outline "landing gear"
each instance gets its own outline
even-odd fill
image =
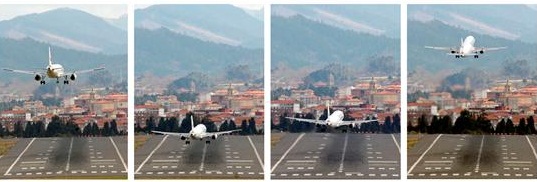
[[[460,58],[460,55],[455,55],[455,58]]]
[[[205,141],[206,144],[210,144],[210,141],[208,140]]]
[[[56,83],[59,84],[59,79],[57,79]]]
[[[69,81],[68,80],[64,80],[64,84],[69,84]]]
[[[476,58],[480,57],[478,55],[474,55],[474,58],[478,59]]]
[[[44,85],[45,83],[44,79],[43,81],[42,79],[40,82],[40,85]]]
[[[184,142],[186,143],[185,144],[189,145],[190,143],[190,141],[188,140]]]

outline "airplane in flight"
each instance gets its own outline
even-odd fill
[[[156,131],[152,131],[150,132],[166,135],[175,136],[179,136],[181,140],[186,140],[185,142],[186,144],[190,144],[190,139],[196,140],[202,140],[205,138],[212,138],[213,140],[217,139],[219,135],[233,133],[231,132],[236,132],[242,130],[240,129],[217,132],[207,132],[207,127],[203,124],[199,124],[194,127],[188,133],[168,132]],[[191,114],[190,118],[191,122],[191,126],[194,126],[193,117]],[[205,140],[206,144],[210,144],[210,140]]]
[[[3,68],[3,70],[18,73],[28,74],[35,75],[34,80],[40,82],[40,84],[45,84],[45,78],[47,78],[56,79],[56,83],[59,83],[61,78],[64,78],[63,84],[69,84],[69,81],[75,81],[77,77],[77,74],[87,73],[102,70],[106,68],[102,67],[85,70],[74,71],[72,72],[66,73],[62,65],[58,64],[54,64],[52,60],[52,55],[50,45],[48,51],[49,55],[48,64],[44,70],[42,71],[34,71],[16,70],[7,68]]]
[[[454,55],[456,59],[457,58],[465,58],[468,56],[472,56],[475,58],[479,58],[479,54],[484,54],[485,52],[499,50],[508,48],[506,47],[495,47],[491,48],[481,47],[475,47],[474,44],[476,40],[473,36],[468,36],[463,40],[461,37],[461,43],[460,47],[456,48],[457,47],[441,47],[425,46],[425,48],[433,49],[438,50],[449,51],[448,55]]]
[[[343,120],[344,118],[344,114],[341,110],[337,110],[330,114],[330,108],[328,102],[327,103],[327,110],[330,115],[328,116],[326,120],[319,120],[319,118],[315,119],[293,118],[295,117],[286,117],[287,119],[291,119],[303,122],[314,123],[318,127],[322,126],[326,126],[334,128],[338,128],[343,126],[347,126],[350,128],[354,128],[352,127],[358,126],[363,123],[373,122],[374,121],[378,121],[377,119],[365,120],[346,120],[348,121]],[[342,132],[346,132],[348,131],[344,128],[343,128]]]

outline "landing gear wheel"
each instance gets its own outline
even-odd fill
[[[64,80],[64,84],[69,84],[69,81],[68,80]]]
[[[210,144],[210,141],[208,140],[204,142],[207,144]]]
[[[190,143],[190,141],[185,141],[185,144],[189,145]]]
[[[39,82],[41,83],[39,84],[44,85],[45,83],[45,81],[43,80]]]

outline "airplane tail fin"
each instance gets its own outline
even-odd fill
[[[191,128],[193,129],[194,128],[194,124],[193,115],[192,113],[190,118],[191,120]]]
[[[52,65],[52,59],[51,48],[49,45],[48,49],[49,59],[48,60],[49,66]]]
[[[328,112],[327,115],[328,115],[332,114],[330,112],[330,105],[329,101],[326,101],[327,111]]]

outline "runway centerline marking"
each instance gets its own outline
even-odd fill
[[[139,172],[145,164],[151,157],[156,151],[157,150],[161,147],[164,142],[168,137],[170,135],[165,135],[167,136],[164,136],[162,140],[155,148],[156,149],[153,149],[146,159],[143,161],[135,172],[135,173],[139,173]]]
[[[262,170],[264,167],[264,165],[262,160],[254,144],[253,143],[253,142],[250,137],[251,136],[247,136],[247,138],[253,149],[259,162],[259,165],[260,163]]]
[[[537,161],[537,153],[528,136],[527,135],[525,136],[528,142],[528,143],[530,146],[534,155],[534,156],[536,159]]]
[[[294,142],[289,148],[282,156],[275,164],[271,170],[271,174],[273,172],[276,167],[277,167],[290,151],[291,150],[295,147],[298,142],[305,134],[306,133],[302,133]]]
[[[209,145],[205,144],[203,150],[202,154],[201,163],[199,169],[199,171],[203,171],[204,169],[204,164],[206,155],[207,147]]]
[[[474,170],[476,173],[479,172],[480,164],[480,160],[482,153],[483,146],[484,142],[485,135],[483,135],[482,138],[480,146],[480,149],[478,154],[478,158],[476,164],[475,170]]]
[[[391,134],[393,140],[395,144],[398,149],[399,154],[401,150],[399,145],[394,135],[395,134]]]
[[[121,155],[117,146],[111,137],[109,137],[109,138],[117,153],[117,154],[121,161],[124,167],[125,171],[127,171],[127,166],[122,156]]]
[[[418,159],[411,167],[408,171],[407,175],[408,173],[409,175],[416,166],[423,158],[439,139],[442,135],[441,133],[440,135],[438,135],[436,139],[433,142],[427,149]]]
[[[35,140],[37,138],[33,138],[23,151],[22,151],[13,163],[8,169],[4,175],[10,174],[9,173],[14,166],[20,159],[22,156],[27,150]]]
[[[71,156],[73,143],[74,138],[72,136],[71,139],[68,153],[67,162],[66,166],[65,171],[69,171],[70,165]]]
[[[346,151],[348,143],[348,133],[346,133],[344,143],[342,154],[340,165],[338,170],[339,172],[343,172],[344,167],[344,163]]]

